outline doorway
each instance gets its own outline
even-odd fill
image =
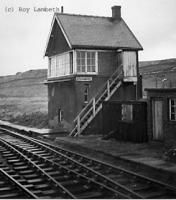
[[[163,140],[164,136],[163,135],[163,100],[159,99],[153,99],[152,102],[152,113],[153,135],[153,140],[161,140],[159,141]]]

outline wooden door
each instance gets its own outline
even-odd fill
[[[153,116],[152,114],[153,128],[153,140],[163,140],[163,101],[158,99],[156,99],[152,101],[152,110]]]
[[[134,51],[124,51],[123,54],[123,63],[124,77],[136,77],[137,75],[137,69],[136,56],[136,52]]]

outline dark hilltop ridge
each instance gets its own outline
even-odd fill
[[[173,59],[159,60],[154,61],[150,61],[140,62],[140,65],[139,70],[142,75],[143,94],[144,98],[146,95],[145,88],[175,88],[176,86],[176,60],[174,57]]]
[[[0,82],[1,84],[5,84],[9,82],[11,82],[23,80],[33,80],[37,79],[38,81],[38,82],[45,80],[46,80],[47,74],[47,69],[39,69],[35,70],[31,70],[23,72],[18,72],[14,75],[0,76]]]
[[[161,72],[165,72],[176,71],[176,58],[172,58],[172,59],[159,60],[153,61],[143,61],[139,63],[139,67],[140,67],[139,69],[142,74],[150,74],[148,75],[158,72],[158,73]]]

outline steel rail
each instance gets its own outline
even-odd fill
[[[73,195],[65,188],[58,182],[49,175],[41,168],[38,166],[26,156],[21,153],[21,152],[17,150],[11,145],[6,141],[1,138],[0,137],[0,142],[3,143],[3,144],[11,149],[16,153],[26,160],[29,163],[33,165],[31,166],[34,166],[38,171],[39,172],[43,174],[45,176],[52,182],[55,183],[52,185],[56,185],[55,186],[60,188],[57,189],[61,189],[64,194],[64,196],[68,195],[69,198],[75,199],[76,197]]]
[[[166,188],[176,193],[176,187],[170,185],[161,181],[157,180],[153,178],[148,177],[137,173],[123,168],[118,166],[118,167],[108,163],[108,164],[102,161],[92,158],[89,157],[76,152],[73,153],[72,151],[56,146],[53,145],[49,143],[35,139],[32,140],[35,140],[42,144],[45,144],[45,146],[49,146],[49,147],[57,152],[60,151],[62,151],[62,155],[63,155],[65,151],[67,158],[73,159],[72,157],[76,156],[78,156],[83,159],[87,160],[87,162],[93,162],[104,167],[110,168],[114,171],[119,170],[127,174],[144,180],[145,181],[147,181],[162,187],[165,188]],[[70,158],[68,154],[71,154],[72,158],[71,156]],[[81,164],[83,163],[76,161],[75,161]],[[86,166],[84,163],[83,165],[86,167]],[[89,169],[91,169],[90,167]],[[100,174],[101,176],[101,173]]]
[[[56,155],[58,155],[63,158],[63,157],[68,160],[72,162],[78,166],[79,168],[81,165],[82,169],[83,169],[90,172],[96,177],[96,181],[102,182],[107,185],[118,191],[118,190],[122,190],[121,193],[122,196],[122,193],[125,193],[129,195],[129,199],[131,197],[136,198],[140,198],[142,199],[143,197],[135,192],[129,189],[121,184],[118,183],[114,181],[106,176],[105,176],[81,163],[71,158],[66,155],[55,150],[47,146],[41,142],[35,139],[25,136],[22,137],[26,139],[30,142],[32,142],[32,141],[37,145],[39,145],[50,151],[51,151]],[[21,135],[17,133],[14,134],[17,134],[20,138],[21,136]]]
[[[63,156],[64,154],[63,152],[65,152],[67,157],[71,159],[73,159],[67,155],[70,154],[74,157],[75,156],[79,156],[81,158],[91,162],[95,162],[97,164],[102,165],[108,167],[109,167],[113,170],[121,170],[132,175],[137,176],[140,178],[145,179],[152,182],[156,182],[157,184],[161,184],[162,186],[162,184],[166,186],[172,190],[176,191],[176,187],[170,185],[165,183],[149,177],[142,175],[126,169],[122,168],[118,166],[113,165],[102,161],[94,158],[90,158],[89,156],[86,156],[82,154],[75,152],[73,152],[69,150],[62,147],[56,146],[53,145],[53,144],[43,141],[33,138],[31,139],[34,140],[35,140],[40,143],[45,145],[46,146],[47,146],[59,153],[59,151],[63,151],[62,152]]]
[[[98,172],[98,168],[97,171],[96,171],[86,166],[84,161],[86,160],[86,162],[98,165],[98,166],[102,166],[107,168],[114,172],[118,170],[119,170],[128,175],[139,178],[151,184],[153,184],[157,186],[157,187],[161,187],[164,189],[166,189],[172,191],[174,194],[175,196],[176,188],[160,181],[145,176],[134,172],[129,170],[124,169],[120,167],[115,166],[110,164],[108,164],[102,161],[96,160],[98,159],[93,159],[87,156],[77,153],[71,151],[54,145],[43,141],[26,136],[24,137],[23,135],[23,138],[26,138],[26,140],[31,140],[36,142],[36,145],[39,145],[39,143],[44,145],[43,148],[44,148],[48,147],[49,149],[48,150],[53,152],[54,150],[54,153],[63,157],[65,157],[65,159],[68,159],[73,162],[80,165],[83,169],[84,166],[85,170],[89,170],[89,172],[92,172],[99,176],[99,175],[102,176],[102,175],[102,174]],[[80,161],[84,162],[84,164],[77,161],[73,159],[75,157],[80,157]],[[21,137],[21,134],[14,132],[12,133],[15,134],[19,137]],[[115,182],[108,178],[108,180],[112,181],[111,183]],[[141,198],[141,195],[139,195],[139,196],[135,198]],[[10,130],[4,129],[8,132]],[[105,178],[107,178],[108,177],[103,175]],[[70,159],[69,155],[72,156]],[[113,186],[112,184],[111,187]],[[115,183],[117,183],[116,181]]]
[[[28,196],[31,198],[35,199],[39,198],[37,196],[30,191],[17,181],[11,176],[1,168],[0,169],[0,173],[7,178],[16,186],[21,190],[23,191],[21,192],[23,192]]]
[[[90,178],[75,171],[61,165],[61,164],[54,162],[53,162],[48,159],[34,153],[28,151],[24,149],[23,148],[11,143],[7,141],[7,143],[9,143],[16,148],[17,148],[21,151],[26,152],[26,154],[29,154],[34,155],[45,162],[47,162],[54,166],[56,166],[65,170],[69,171],[69,173],[71,172],[75,174],[76,176],[81,177],[88,180],[89,184],[91,183],[95,184],[100,187],[102,187],[107,190],[108,190],[113,193],[114,193],[116,198],[118,197],[123,198],[131,198],[132,196],[129,196],[123,193],[119,192],[118,191],[111,188],[102,183],[96,181],[91,179],[92,178]],[[133,198],[140,198],[139,196],[135,196],[133,195]],[[28,142],[31,142],[32,140],[30,137],[30,141],[28,138]],[[98,175],[98,173],[94,174],[97,175]],[[58,152],[53,152],[56,153]],[[26,137],[25,139],[27,139]],[[37,145],[39,145],[38,143]],[[20,136],[21,138],[21,135]]]

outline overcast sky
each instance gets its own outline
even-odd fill
[[[40,7],[59,7],[64,6],[64,12],[68,13],[105,16],[111,16],[111,7],[114,5],[121,5],[122,9],[122,16],[145,50],[139,52],[139,60],[154,60],[170,58],[176,58],[176,0],[0,0],[0,76],[9,74],[13,74],[17,72],[21,72],[32,69],[47,68],[47,59],[43,57],[45,47],[52,19],[53,12],[34,12],[33,7],[39,8]],[[29,14],[25,13],[19,12],[19,7],[26,8],[30,8]],[[14,8],[14,12],[7,12],[5,8]]]

